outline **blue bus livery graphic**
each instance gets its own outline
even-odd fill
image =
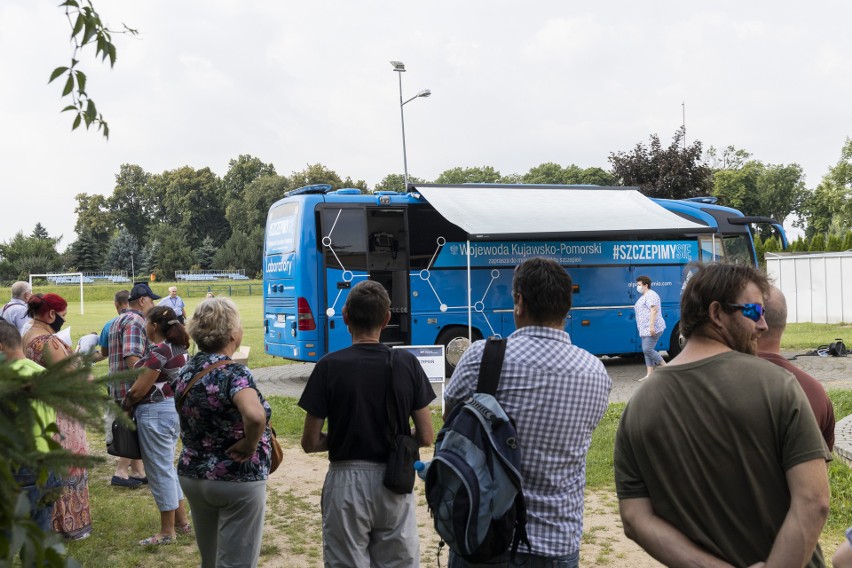
[[[547,242],[503,242],[471,243],[469,249],[472,266],[482,267],[504,265],[516,265],[529,258],[540,257],[551,259],[563,265],[580,264],[654,264],[662,262],[674,264],[687,264],[698,260],[699,249],[696,241],[635,241],[559,242],[549,241]],[[435,268],[465,267],[467,263],[468,244],[460,242],[449,242],[442,249],[435,262]]]

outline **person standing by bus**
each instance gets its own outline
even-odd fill
[[[665,362],[655,348],[659,339],[666,327],[661,310],[661,301],[659,295],[651,289],[651,281],[649,277],[643,275],[636,278],[636,289],[641,294],[635,305],[635,317],[642,344],[642,348],[646,366],[646,375],[638,381],[642,382],[649,378],[657,366],[665,366]]]

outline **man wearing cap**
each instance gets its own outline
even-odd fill
[[[755,356],[759,337],[768,329],[763,314],[769,284],[765,275],[750,266],[713,263],[699,266],[682,291],[680,331],[687,341],[682,352],[665,367],[656,371],[631,398],[622,415],[616,436],[614,458],[616,491],[625,534],[666,566],[789,566],[818,568],[826,566],[817,542],[829,511],[829,489],[826,462],[832,460],[805,394],[791,373]]]
[[[177,287],[172,285],[169,289],[169,296],[162,299],[158,304],[160,306],[165,306],[174,310],[177,317],[181,324],[184,324],[185,320],[185,304],[181,297],[177,296]]]
[[[108,337],[108,357],[110,374],[114,374],[132,369],[137,361],[144,355],[148,348],[145,315],[155,305],[154,300],[158,300],[162,297],[155,294],[146,282],[136,282],[130,292],[128,307],[121,310],[117,318],[110,327]],[[136,487],[147,482],[141,460],[131,460],[127,458],[120,458],[110,484],[125,487]],[[111,382],[108,387],[113,400],[120,404],[133,384],[134,378]]]
[[[2,309],[2,318],[11,324],[15,326],[22,335],[25,324],[31,320],[28,314],[27,300],[32,296],[32,289],[29,283],[25,281],[18,281],[13,284],[11,288],[11,299]]]

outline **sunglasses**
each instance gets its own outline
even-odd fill
[[[733,304],[726,304],[730,308],[740,310],[744,316],[756,322],[758,322],[765,313],[765,309],[763,305],[754,303],[740,304]]]

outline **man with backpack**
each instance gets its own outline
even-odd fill
[[[590,353],[573,345],[563,327],[571,306],[572,282],[565,269],[552,260],[533,258],[516,267],[512,290],[516,331],[508,337],[495,399],[515,423],[520,451],[523,493],[526,503],[526,531],[530,547],[521,546],[515,555],[508,550],[491,559],[478,564],[469,562],[451,550],[448,568],[462,568],[476,566],[553,566],[571,568],[578,566],[582,530],[586,456],[592,433],[607,408],[611,382],[602,363]],[[455,406],[467,400],[476,390],[486,341],[473,344],[463,355],[445,391],[446,419]]]

